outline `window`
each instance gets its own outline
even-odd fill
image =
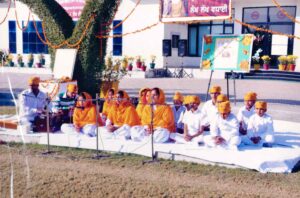
[[[16,44],[16,22],[14,21],[9,21],[8,25],[9,27],[9,49],[10,53],[17,53]]]
[[[189,56],[201,56],[202,50],[202,44],[203,36],[207,34],[233,34],[234,32],[234,25],[232,21],[209,21],[211,22],[189,25],[188,30],[188,41],[189,47],[188,45]]]
[[[115,37],[117,38],[113,38],[113,55],[116,56],[122,56],[122,37]],[[117,35],[122,34],[122,23],[121,25],[114,29],[113,31],[113,35]],[[113,27],[114,27],[120,23],[122,21],[118,20],[114,20],[116,21],[113,21]]]
[[[22,33],[23,35],[23,53],[26,54],[32,53],[36,54],[39,53],[43,53],[47,54],[48,52],[48,46],[43,44],[42,42],[37,35],[34,25],[34,22],[30,20],[27,29]],[[41,21],[35,21],[39,34],[44,41],[45,39],[43,33]],[[26,22],[23,21],[22,23],[23,27]]]

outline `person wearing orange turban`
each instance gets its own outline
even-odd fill
[[[114,107],[115,103],[114,99],[115,91],[112,87],[111,89],[109,89],[106,95],[105,100],[103,104],[102,115],[102,120],[105,122],[110,111],[113,107]]]
[[[147,96],[147,92],[152,90],[149,88],[142,88],[139,92],[139,102],[136,108],[136,110],[138,114],[139,117],[141,118],[144,107],[148,104]]]
[[[215,146],[221,147],[227,149],[237,150],[238,145],[241,143],[241,137],[240,139],[238,128],[239,130],[239,124],[237,119],[236,116],[231,113],[231,109],[230,102],[226,101],[227,102],[223,102],[218,105],[218,111],[219,113],[216,118],[212,123],[211,125],[210,136],[206,136],[204,139],[206,145],[210,147],[217,147]]]
[[[242,138],[246,138],[248,123],[251,116],[255,114],[255,110],[254,105],[257,99],[257,94],[254,92],[249,92],[244,95],[244,106],[241,107],[238,112],[237,117],[237,118],[239,122],[239,131]]]
[[[174,118],[171,107],[165,103],[165,94],[161,89],[157,88],[153,88],[151,91],[151,95],[152,101],[151,105],[145,107],[142,116],[141,122],[142,126],[132,127],[131,132],[131,136],[132,140],[137,141],[141,141],[146,138],[151,134],[153,134],[153,138],[154,142],[158,143],[162,143],[168,141],[170,132],[174,132],[175,130],[174,122]]]
[[[63,133],[72,134],[75,132],[81,133],[91,137],[95,137],[96,135],[97,119],[98,116],[98,125],[101,126],[103,125],[99,112],[97,112],[96,107],[92,102],[92,98],[91,95],[86,92],[82,92],[78,97],[76,103],[76,107],[73,114],[73,124],[68,124],[66,123],[61,126],[61,130]]]
[[[204,105],[202,109],[202,113],[205,118],[205,129],[206,131],[210,129],[209,128],[212,122],[216,117],[218,113],[217,104],[217,98],[221,93],[221,87],[219,86],[214,86],[210,88],[209,91],[211,99],[212,100],[207,101]]]
[[[19,95],[20,111],[20,125],[27,125],[30,130],[31,131],[38,132],[39,130],[37,126],[37,119],[43,114],[45,114],[45,108],[48,103],[47,99],[47,95],[43,92],[39,90],[40,77],[32,77],[28,79],[28,84],[30,88],[25,90]]]
[[[183,119],[184,127],[184,134],[171,134],[170,137],[171,139],[175,140],[176,143],[188,143],[195,144],[197,147],[199,142],[203,142],[203,135],[204,129],[202,125],[203,119],[203,117],[199,108],[200,102],[200,97],[194,95],[189,97],[191,109],[184,116],[184,121]]]
[[[107,138],[121,138],[130,139],[130,133],[131,127],[135,126],[140,125],[140,119],[137,113],[135,108],[130,101],[130,99],[127,93],[123,90],[119,90],[117,94],[116,102],[114,106],[110,111],[108,115],[108,117],[106,121],[106,126],[101,128],[101,134],[102,134]]]
[[[266,115],[267,107],[267,103],[263,101],[257,101],[255,104],[255,109],[256,113],[250,117],[248,124],[247,133],[247,139],[243,139],[245,144],[249,145],[262,146],[266,146],[268,147],[272,145],[275,141],[274,134],[273,119],[267,113]]]
[[[182,134],[183,132],[184,124],[183,124],[181,119],[180,118],[184,116],[182,115],[186,110],[186,109],[183,105],[184,98],[180,92],[175,92],[174,96],[173,97],[173,101],[174,107],[173,105],[172,110],[174,118],[175,124],[174,122],[175,127],[175,131]]]

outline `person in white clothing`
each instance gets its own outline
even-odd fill
[[[257,94],[253,92],[249,92],[245,94],[244,99],[244,106],[239,109],[237,116],[239,123],[239,130],[240,134],[242,137],[242,139],[247,137],[247,129],[249,120],[251,116],[255,114],[255,110],[254,105],[257,99]]]
[[[241,139],[239,136],[239,124],[237,119],[236,116],[231,113],[231,109],[229,100],[225,102],[221,103],[218,106],[218,110],[219,114],[216,118],[212,123],[211,126],[210,136],[206,136],[204,139],[205,144],[209,147],[220,147],[228,149],[237,150],[238,145],[241,143]]]
[[[181,93],[180,92],[176,92],[173,97],[173,102],[174,106],[172,108],[173,113],[174,117],[175,125],[175,132],[180,133],[182,134],[183,132],[184,125],[181,119],[180,118],[181,114],[183,114],[186,110],[185,106],[183,106],[183,101],[184,99]]]
[[[36,126],[37,120],[41,117],[45,118],[45,113],[46,113],[45,109],[48,102],[47,99],[47,95],[41,91],[39,89],[40,78],[38,77],[33,77],[28,80],[28,84],[30,88],[25,90],[19,95],[20,109],[20,119],[21,125],[28,125],[31,130],[35,131],[39,131],[38,127]]]
[[[171,139],[175,140],[176,143],[190,143],[198,145],[199,142],[203,142],[203,137],[204,127],[201,125],[203,121],[203,116],[202,118],[201,110],[198,108],[200,104],[200,100],[198,96],[190,96],[190,103],[191,109],[185,114],[183,122],[184,122],[184,134],[172,133],[170,136]]]
[[[205,122],[205,131],[209,131],[210,129],[211,122],[216,118],[218,112],[216,104],[217,102],[217,98],[221,93],[221,87],[219,86],[213,86],[209,91],[211,99],[212,100],[207,101],[204,105],[202,109],[202,112],[206,121]]]
[[[271,117],[267,114],[266,115],[267,107],[267,103],[263,101],[257,101],[255,104],[255,109],[256,113],[252,116],[250,118],[248,124],[247,133],[247,137],[248,137],[244,142],[243,140],[244,143],[249,145],[264,146],[270,147],[275,140],[274,138],[274,134],[273,121]]]

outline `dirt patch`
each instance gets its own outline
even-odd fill
[[[148,164],[142,165],[142,161],[146,159],[142,157],[133,155],[113,155],[109,158],[98,160],[91,159],[91,151],[57,148],[58,152],[49,156],[42,156],[40,152],[46,148],[28,146],[30,147],[0,145],[0,168],[1,174],[0,178],[1,182],[0,191],[1,197],[9,197],[12,189],[15,197],[154,197],[236,197],[240,196],[247,197],[300,197],[300,176],[299,172],[291,174],[262,174],[254,171],[235,169],[230,169],[214,166],[207,166],[182,162],[165,161],[155,164]],[[13,174],[13,187],[10,183]]]

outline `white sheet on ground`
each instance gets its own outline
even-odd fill
[[[186,144],[163,143],[154,145],[154,151],[175,154],[196,158],[206,161],[216,163],[233,165],[238,167],[242,167],[256,170],[263,173],[269,172],[282,173],[287,173],[291,172],[293,168],[300,160],[300,123],[295,123],[275,120],[274,123],[276,144],[271,148],[258,148],[251,146],[242,146],[238,151],[230,150],[226,150],[218,148],[207,148],[203,146],[198,146]],[[104,139],[99,136],[99,149],[108,151],[128,153],[132,153],[150,157],[151,155],[151,144],[150,137],[143,142],[134,142],[130,140],[116,139]],[[73,147],[92,149],[96,149],[96,137],[91,138],[87,136],[74,133],[75,134],[67,134],[58,133],[54,134],[50,134],[50,145]],[[25,137],[25,142],[37,142],[40,144],[47,144],[47,136],[44,132],[43,134],[27,134]],[[0,139],[7,141],[18,141],[16,137],[21,133],[12,130],[4,132],[0,132]]]

